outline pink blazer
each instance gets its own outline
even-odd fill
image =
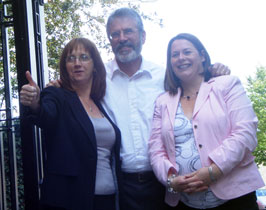
[[[227,200],[235,198],[256,190],[265,185],[255,163],[252,154],[257,144],[256,132],[257,128],[257,118],[253,110],[252,105],[244,90],[238,78],[231,76],[220,76],[209,80],[201,85],[194,109],[192,121],[195,139],[201,162],[203,167],[208,166],[213,162],[222,170],[224,176],[215,183],[211,184],[210,188],[217,197],[221,199]],[[171,168],[177,175],[179,170],[175,158],[175,144],[173,131],[175,115],[180,98],[180,89],[174,97],[167,92],[159,96],[156,101],[151,136],[149,142],[149,154],[152,167],[159,181],[166,186],[168,172]],[[165,201],[172,206],[177,206],[179,199],[179,194],[173,194],[166,192],[166,196]]]

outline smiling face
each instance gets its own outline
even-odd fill
[[[87,84],[92,82],[94,66],[94,63],[89,52],[85,50],[84,46],[80,43],[79,45],[72,50],[72,52],[67,53],[66,64],[66,69],[69,76],[70,82],[72,86],[83,84]]]
[[[110,33],[109,39],[114,53],[116,58],[119,62],[125,63],[130,62],[135,60],[139,57],[141,53],[142,47],[145,41],[145,31],[140,32],[137,27],[137,23],[136,22],[133,18],[127,17],[118,17],[120,18],[115,18],[110,25],[109,30],[109,35]]]
[[[171,65],[174,72],[177,77],[182,81],[192,81],[198,77],[202,77],[203,70],[203,66],[202,64],[205,60],[205,59],[197,50],[192,43],[184,39],[178,39],[173,42],[171,49]]]

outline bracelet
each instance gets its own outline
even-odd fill
[[[172,186],[171,185],[172,181],[176,176],[177,175],[173,174],[169,176],[167,180],[167,188],[168,192],[175,194],[179,193],[178,192],[174,190]]]
[[[209,166],[208,169],[210,178],[212,182],[218,181],[217,180],[214,176],[212,166]]]

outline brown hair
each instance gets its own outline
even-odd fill
[[[175,40],[178,40],[183,39],[188,41],[191,42],[201,56],[202,55],[205,59],[204,63],[203,61],[202,63],[204,71],[203,70],[204,81],[208,81],[211,77],[211,74],[208,69],[211,65],[211,62],[210,57],[207,51],[204,46],[200,41],[198,38],[191,34],[185,33],[181,33],[171,39],[168,44],[167,53],[167,63],[165,76],[164,85],[165,91],[169,91],[169,93],[173,95],[177,94],[178,87],[179,89],[180,87],[182,91],[182,88],[180,80],[175,74],[172,68],[171,61],[171,51],[172,45]]]
[[[60,59],[60,77],[62,84],[61,84],[63,88],[73,91],[68,73],[66,69],[66,58],[70,52],[71,53],[75,48],[80,45],[84,46],[85,50],[90,53],[92,59],[94,63],[95,72],[93,72],[93,79],[91,91],[91,98],[98,101],[103,99],[102,98],[104,97],[106,89],[106,72],[105,67],[98,50],[97,49],[94,43],[88,39],[84,38],[74,38],[66,45],[62,52]]]

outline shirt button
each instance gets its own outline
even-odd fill
[[[199,144],[199,148],[202,148],[202,144]]]
[[[197,125],[194,125],[194,128],[197,129]]]

